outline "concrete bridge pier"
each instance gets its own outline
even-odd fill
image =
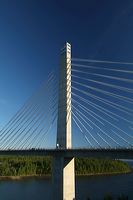
[[[71,124],[71,46],[70,44],[66,42],[65,46],[61,50],[61,60],[60,71],[59,76],[60,74],[59,87],[58,113],[57,128],[57,137],[56,146],[59,152],[60,152],[61,149],[66,149],[64,150],[71,149],[72,147]],[[74,200],[75,198],[75,173],[74,158],[72,157],[65,157],[65,155],[62,155],[58,156],[58,155],[53,158],[53,200]]]
[[[52,196],[52,200],[74,200],[75,198],[75,159],[72,157],[63,157],[57,156],[53,158],[53,167],[52,180],[53,192]]]

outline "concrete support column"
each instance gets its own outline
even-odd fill
[[[67,42],[64,47],[61,51],[61,61],[60,70],[59,91],[59,95],[58,112],[57,133],[57,141],[56,145],[60,152],[60,149],[71,149],[72,145],[71,126],[71,45]],[[63,156],[62,157],[58,156],[53,158],[53,200],[71,200],[75,199],[75,175],[74,158],[70,158]]]
[[[75,198],[75,173],[74,158],[67,158],[58,156],[53,158],[53,177],[52,181],[53,187],[53,192],[52,196],[53,200],[74,200]]]
[[[61,48],[61,59],[59,77],[59,94],[58,113],[57,132],[57,144],[58,148],[71,148],[72,146],[71,127],[71,45],[68,43],[67,42],[62,50]]]

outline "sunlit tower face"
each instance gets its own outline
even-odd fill
[[[61,51],[61,57],[60,70],[59,77],[60,75],[59,84],[59,95],[58,112],[58,116],[57,135],[57,148],[70,148],[72,147],[71,126],[71,45],[68,43],[66,43],[64,47]]]

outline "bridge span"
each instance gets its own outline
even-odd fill
[[[78,157],[98,158],[111,159],[133,159],[133,149],[128,149],[130,148],[124,149],[107,149],[103,148],[105,149],[38,149],[20,150],[0,150],[0,155],[13,156],[17,155],[18,156],[44,156],[61,157],[67,157],[65,158]]]
[[[83,157],[117,159],[133,159],[133,76],[132,63],[126,62],[120,62],[75,58],[71,57],[71,46],[67,41],[61,50],[59,74],[56,80],[56,76],[53,72],[49,74],[48,79],[31,97],[7,124],[0,131],[0,155],[35,156],[49,156],[53,157],[52,172],[52,199],[65,200],[73,200],[76,198],[75,193],[75,157]],[[54,129],[57,134],[50,137],[51,141],[48,145],[52,142],[54,136],[56,136],[55,149],[46,149],[45,144],[47,135],[54,133]],[[72,132],[77,133],[76,137],[77,143],[84,139],[85,148],[80,148],[81,144],[78,148],[72,148]]]

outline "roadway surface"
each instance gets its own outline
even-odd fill
[[[103,158],[120,159],[133,159],[133,149],[31,149],[27,150],[0,150],[0,155],[15,155],[20,156],[18,155],[27,156],[47,156],[58,157],[56,156],[65,157],[86,157]]]

